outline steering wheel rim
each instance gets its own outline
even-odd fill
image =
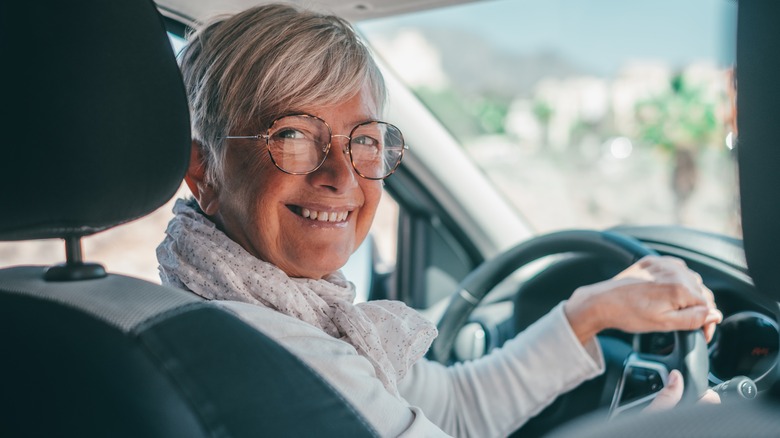
[[[438,324],[439,334],[431,348],[431,358],[445,364],[450,360],[458,329],[464,325],[471,313],[495,286],[520,267],[546,256],[572,252],[587,252],[605,256],[628,266],[645,256],[655,253],[635,239],[613,232],[590,230],[566,230],[538,236],[523,242],[498,255],[494,258],[483,263],[465,277],[458,286]]]
[[[462,280],[438,324],[439,335],[432,345],[429,354],[431,358],[445,364],[450,363],[455,340],[459,330],[467,321],[472,312],[493,288],[520,267],[546,256],[573,252],[594,254],[624,265],[627,267],[645,256],[658,254],[632,237],[610,231],[582,230],[567,230],[538,236],[521,243],[479,266]],[[685,383],[684,400],[688,401],[697,399],[708,387],[708,359],[706,345],[701,330],[689,332],[674,332],[675,342],[673,352],[667,355],[646,354],[639,351],[640,335],[635,335],[633,348],[635,352],[625,363],[622,375],[615,390],[610,411],[616,413],[621,410],[622,387],[631,376],[631,371],[649,363],[660,364],[669,370],[675,368],[682,372]],[[661,374],[662,384],[666,384],[666,375]]]

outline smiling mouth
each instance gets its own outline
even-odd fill
[[[346,210],[344,211],[318,211],[296,206],[287,206],[291,211],[303,217],[313,221],[336,223],[346,221],[350,212]]]

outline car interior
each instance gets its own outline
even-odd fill
[[[0,324],[6,336],[2,369],[4,376],[0,436],[373,436],[373,430],[326,382],[277,344],[228,313],[191,294],[125,276],[109,274],[98,264],[83,261],[80,238],[135,218],[156,208],[176,192],[188,163],[190,146],[188,109],[181,78],[160,17],[151,1],[104,2],[89,1],[72,4],[50,2],[46,4],[2,3],[2,55],[14,66],[5,100],[17,109],[4,123],[10,134],[3,146],[12,159],[2,160],[3,182],[20,190],[3,190],[3,201],[10,207],[0,226],[2,239],[63,238],[63,263],[56,266],[22,266],[1,270]],[[22,42],[16,36],[30,25],[40,30]],[[45,46],[52,56],[42,58],[28,48]],[[41,124],[47,125],[50,134],[40,133]]]
[[[4,100],[11,109],[3,121],[0,205],[7,209],[0,221],[0,241],[60,239],[59,264],[0,267],[0,327],[5,334],[0,436],[377,436],[376,432],[329,384],[281,346],[227,312],[194,295],[134,277],[110,272],[81,248],[83,238],[146,216],[170,200],[179,188],[190,157],[190,125],[186,99],[169,34],[181,36],[201,18],[223,9],[208,0],[183,6],[171,0],[105,2],[91,0],[80,2],[3,2],[0,6],[0,52],[6,64]],[[777,361],[780,313],[775,251],[780,245],[777,225],[780,152],[773,144],[779,125],[769,116],[780,96],[777,78],[780,7],[772,2],[743,1],[738,4],[737,91],[742,239],[661,226],[620,226],[605,230],[567,230],[522,238],[521,244],[500,247],[465,209],[453,207],[457,202],[414,154],[388,182],[386,189],[400,205],[398,263],[391,282],[379,272],[372,272],[370,298],[399,298],[418,308],[434,307],[440,333],[428,357],[446,363],[480,356],[533,323],[578,286],[606,279],[648,253],[678,256],[702,276],[730,323],[720,328],[720,340],[733,342],[714,355],[698,331],[639,335],[608,333],[600,339],[608,371],[561,397],[512,436],[540,436],[554,430],[560,436],[776,436],[780,426],[776,413],[780,396]],[[672,368],[681,369],[686,379],[686,398],[693,402],[707,387],[752,372],[759,391],[757,400],[724,401],[720,406],[689,405],[656,415],[614,417],[647,404],[651,379],[664,380]],[[354,21],[458,4],[464,1],[433,0],[424,2],[389,1],[327,4],[329,9]],[[427,269],[434,266],[451,278],[426,295],[406,296],[404,291],[425,288],[431,282]],[[520,282],[512,280],[518,269],[552,255],[560,256]],[[474,325],[490,335],[484,345],[474,346]],[[735,357],[748,343],[757,359]],[[558,430],[559,425],[584,415],[584,420]]]

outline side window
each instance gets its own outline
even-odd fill
[[[421,264],[415,267],[406,267],[413,273],[412,277],[419,276],[410,287],[408,301],[413,307],[424,309],[430,307],[454,293],[458,284],[473,268],[473,264],[462,246],[452,233],[436,215],[428,218],[406,217],[407,226],[411,227],[411,233],[414,237],[408,242],[411,247],[406,251],[411,260]]]
[[[185,39],[178,36],[169,32],[168,31],[168,36],[174,53],[178,55],[181,50],[186,46],[187,42]]]
[[[450,229],[439,217],[428,212],[401,205],[389,193],[385,193],[380,204],[369,236],[343,269],[346,277],[356,285],[358,302],[373,299],[400,299],[416,309],[427,309],[451,295],[462,278],[472,270],[476,263]]]

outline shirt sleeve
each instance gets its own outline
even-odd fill
[[[604,372],[604,359],[598,342],[594,339],[584,346],[579,342],[566,317],[561,303],[542,318],[489,355],[477,360],[458,364],[448,367],[426,360],[419,361],[399,384],[399,391],[405,399],[422,410],[428,418],[449,434],[455,436],[497,437],[508,435],[547,406],[559,395]]]

